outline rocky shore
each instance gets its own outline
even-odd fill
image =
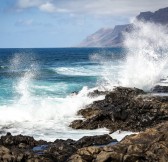
[[[71,123],[70,127],[77,129],[92,129],[101,128],[105,127],[109,129],[113,132],[117,130],[134,131],[134,132],[139,131],[143,131],[147,128],[153,127],[157,124],[168,120],[168,96],[151,95],[154,93],[146,93],[142,90],[135,88],[116,87],[114,91],[106,93],[105,99],[100,101],[96,101],[90,105],[86,108],[78,111],[78,115],[82,115],[84,118],[84,120],[76,120]],[[164,89],[164,87],[158,86],[154,90],[155,93],[158,90],[160,93],[160,89]],[[92,95],[96,95],[94,91]],[[101,92],[96,92],[97,94]]]
[[[58,139],[53,142],[48,142],[40,140],[41,141],[37,141],[32,137],[19,135],[17,136],[13,136],[9,133],[8,132],[6,136],[2,136],[0,140],[0,162],[61,162],[70,161],[68,160],[67,160],[70,156],[76,153],[78,149],[91,146],[100,147],[108,144],[112,144],[118,142],[114,139],[112,139],[108,134],[104,135],[89,137],[86,136],[76,141],[70,139],[66,140],[58,140]]]
[[[69,126],[76,129],[94,129],[106,127],[112,132],[119,130],[138,132],[138,134],[134,134],[127,136],[120,142],[112,138],[109,134],[98,136],[83,137],[77,141],[71,139],[65,140],[61,140],[57,139],[53,142],[48,142],[41,140],[37,141],[32,137],[20,135],[14,136],[8,133],[0,138],[0,162],[167,162],[168,160],[168,96],[165,95],[161,96],[156,94],[161,92],[162,93],[167,92],[167,87],[156,86],[151,93],[146,93],[142,90],[135,88],[117,87],[111,92],[105,92],[95,91],[89,94],[91,98],[98,95],[105,95],[105,99],[100,101],[95,101],[94,103],[79,111],[78,114],[83,116],[83,120],[75,120]]]
[[[122,141],[117,144],[112,146],[96,147],[87,147],[80,149],[73,155],[68,159],[68,161],[73,162],[80,162],[78,161],[85,162],[167,162],[168,160],[168,122],[167,122],[160,124],[153,128],[148,129],[145,131],[136,135],[132,135],[125,137]]]

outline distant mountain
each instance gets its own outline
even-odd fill
[[[106,43],[104,42],[107,42],[110,38],[109,37],[113,31],[113,29],[109,28],[108,29],[104,28],[101,29],[97,31],[91,35],[89,36],[79,44],[79,46],[84,47],[100,47],[105,46]],[[105,40],[106,38],[106,41]]]
[[[125,32],[130,30],[130,26],[132,25],[128,24],[126,25],[118,25],[113,28],[115,29],[109,28],[107,29],[103,28],[99,30],[93,34],[89,36],[78,45],[80,47],[112,47],[121,46],[123,42],[122,43],[123,37],[122,31],[123,32]]]
[[[129,32],[133,29],[133,25],[131,24],[127,24],[125,25],[116,25],[113,30],[113,28],[106,28],[108,29],[103,28],[101,29],[89,36],[80,43],[77,47],[120,47],[123,45],[124,39],[123,33],[128,32]],[[160,9],[154,12],[149,12],[151,11],[146,12],[142,12],[136,17],[138,20],[149,21],[162,24],[168,24],[168,7],[166,8]]]
[[[165,8],[161,9],[160,9],[154,12],[149,12],[151,11],[145,12],[141,12],[136,18],[139,20],[148,21],[157,23],[164,24],[162,25],[168,24],[168,7]]]

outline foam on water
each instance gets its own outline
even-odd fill
[[[117,141],[121,141],[125,136],[133,134],[137,134],[135,131],[134,133],[130,131],[121,131],[119,130],[114,132],[110,135],[113,139],[117,139]]]
[[[9,131],[13,134],[22,134],[34,136],[37,139],[42,139],[50,141],[53,141],[58,138],[66,139],[69,138],[78,139],[86,135],[92,135],[108,133],[108,129],[102,129],[90,131],[82,130],[74,130],[68,127],[68,126],[73,120],[82,118],[76,116],[76,112],[80,109],[96,100],[100,100],[104,98],[104,96],[100,96],[95,98],[88,97],[88,93],[95,89],[89,89],[85,87],[76,95],[68,95],[67,97],[63,98],[56,96],[50,96],[34,95],[33,92],[34,89],[46,89],[51,91],[51,87],[49,86],[38,85],[34,85],[34,79],[37,73],[37,66],[33,65],[26,66],[25,73],[19,78],[17,83],[14,82],[14,89],[19,96],[12,104],[0,105],[0,128],[4,133]],[[12,62],[15,68],[15,70],[19,70],[18,57],[15,56]],[[60,84],[56,83],[51,84],[55,90],[60,89],[60,85]],[[62,87],[66,88],[65,83],[61,85]]]
[[[100,66],[93,66],[95,67],[91,66],[80,67],[82,66],[77,66],[75,67],[61,67],[53,69],[55,71],[59,74],[73,76],[99,76]]]
[[[20,86],[24,89],[24,94],[23,92],[18,102],[8,105],[0,106],[0,123],[1,130],[8,131],[14,134],[22,133],[23,134],[32,135],[39,140],[40,138],[48,140],[54,140],[57,138],[71,138],[78,139],[84,135],[89,135],[106,133],[109,132],[105,129],[103,129],[92,131],[75,131],[68,127],[71,121],[77,119],[76,114],[77,111],[82,108],[86,105],[91,103],[96,100],[103,99],[104,95],[97,98],[90,98],[86,95],[90,92],[86,86],[80,91],[78,95],[67,96],[66,98],[47,97],[43,98],[44,97],[33,96],[27,91],[27,87],[26,82],[24,84],[18,86],[20,90]],[[26,88],[23,88],[24,85]]]
[[[96,54],[92,54],[90,57],[91,60],[94,61],[98,62],[100,65],[99,72],[98,72],[100,77],[97,81],[98,86],[100,90],[112,90],[114,86],[119,86],[119,81],[120,75],[119,71],[121,71],[123,67],[123,60],[121,58],[117,60],[115,58],[115,61],[113,57],[115,54],[113,53],[109,53],[108,58],[106,55],[102,55],[98,53],[94,53]]]
[[[91,134],[89,135],[107,133],[108,131],[104,129],[97,130],[93,131],[77,131],[67,128],[71,121],[72,121],[78,118],[75,115],[77,111],[87,104],[91,103],[95,100],[103,99],[103,96],[96,98],[90,98],[86,95],[89,91],[86,87],[81,90],[79,94],[75,96],[68,96],[65,98],[35,98],[31,97],[31,99],[27,97],[27,101],[23,100],[21,103],[19,99],[18,103],[6,106],[1,106],[0,109],[1,116],[0,117],[0,122],[1,130],[9,131],[15,134],[21,133],[24,134],[32,135],[38,139],[43,138],[41,139],[54,140],[57,138],[71,138],[78,139],[85,134]]]

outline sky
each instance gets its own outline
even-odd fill
[[[85,38],[89,35],[95,32],[101,28],[112,28],[116,25],[125,24],[129,23],[131,19],[137,15],[141,12],[148,11],[154,11],[160,8],[168,7],[168,0],[0,0],[0,48],[28,48],[67,47],[72,47],[78,44]]]

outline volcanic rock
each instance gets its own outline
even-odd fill
[[[80,149],[68,159],[68,162],[80,162],[78,161],[85,162],[136,162],[164,162],[168,161],[168,122],[165,122],[153,128],[148,129],[147,128],[145,132],[143,132],[125,137],[121,142],[115,145],[110,146],[98,147],[94,147],[96,146],[82,148]]]
[[[164,121],[168,120],[168,96],[153,96],[144,92],[144,91],[139,89],[133,88],[117,87],[111,92],[106,95],[104,100],[96,101],[93,104],[89,105],[84,109],[78,111],[78,115],[82,115],[86,119],[82,121],[83,120],[76,120],[70,124],[71,127],[77,129],[92,129],[103,128],[105,127],[109,129],[113,132],[119,129],[128,131],[141,131],[153,126]]]
[[[113,139],[108,135],[101,135],[99,136],[86,136],[82,138],[77,141],[71,140],[72,139],[64,140],[59,140],[53,141],[55,142],[48,146],[50,147],[45,151],[44,152],[43,156],[47,157],[55,161],[64,162],[73,154],[79,149],[83,147],[93,146],[104,145],[108,144],[112,142],[117,142],[117,141]]]
[[[52,162],[64,162],[73,154],[79,149],[83,147],[94,146],[100,146],[108,144],[115,141],[116,143],[116,140],[112,139],[109,135],[91,136],[87,136],[82,138],[77,141],[71,140],[72,139],[62,140],[58,139],[53,142],[40,141],[36,141],[33,137],[25,136],[21,135],[13,136],[9,133],[8,132],[6,136],[2,136],[0,142],[0,162]]]

